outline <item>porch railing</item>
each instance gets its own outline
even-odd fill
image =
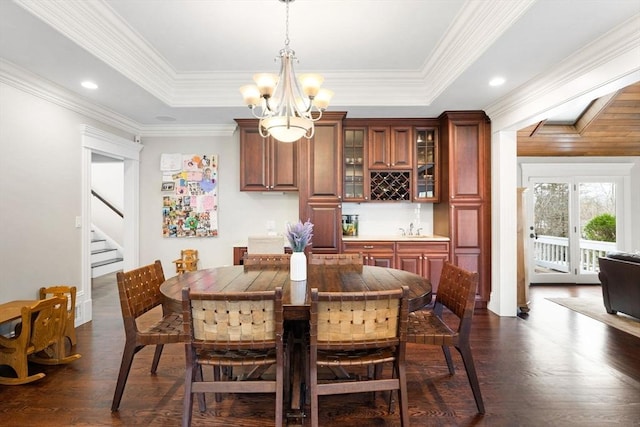
[[[568,238],[538,235],[533,245],[536,266],[553,271],[567,273],[569,272],[569,253]],[[580,239],[580,263],[579,267],[581,273],[596,273],[599,271],[598,258],[605,255],[608,252],[616,249],[616,244],[613,242],[605,242],[582,239]]]

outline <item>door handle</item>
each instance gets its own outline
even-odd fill
[[[537,233],[531,233],[530,235],[530,239],[531,238],[537,239]]]

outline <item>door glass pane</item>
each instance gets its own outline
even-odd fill
[[[534,183],[533,189],[534,215],[534,224],[531,236],[534,240],[533,249],[535,268],[535,274],[568,274],[570,270],[570,249],[569,245],[570,225],[569,197],[570,187],[568,183],[556,182]]]
[[[590,183],[578,183],[579,210],[580,216],[580,274],[594,274],[598,272],[598,257],[603,256],[609,251],[616,250],[616,222],[615,211],[616,203],[615,184],[608,182],[602,183],[596,182]]]

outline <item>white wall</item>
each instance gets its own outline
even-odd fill
[[[392,202],[388,203],[343,203],[342,210],[342,214],[355,214],[359,215],[359,237],[370,237],[401,236],[400,228],[404,228],[408,234],[409,224],[414,223],[414,232],[421,228],[420,234],[425,235],[429,235],[433,234],[433,204],[429,203],[401,203]],[[419,208],[419,214],[416,212]],[[419,215],[419,221],[416,219]]]
[[[245,246],[249,235],[267,235],[267,221],[274,221],[277,233],[284,233],[285,223],[298,221],[298,193],[290,193],[269,195],[239,191],[239,137],[237,131],[232,137],[166,137],[142,138],[143,149],[141,153],[140,176],[140,264],[152,263],[155,259],[161,259],[166,277],[175,276],[175,269],[172,261],[179,257],[181,249],[191,248],[199,250],[200,269],[233,264],[233,245]],[[219,222],[219,236],[210,238],[162,238],[162,203],[160,159],[162,153],[178,153],[187,154],[218,154],[219,198],[218,218]]]
[[[4,177],[0,182],[0,193],[3,199],[3,207],[0,211],[0,223],[4,225],[0,242],[0,301],[37,298],[37,292],[40,287],[54,284],[68,284],[80,287],[81,277],[81,238],[80,229],[75,227],[75,217],[81,214],[81,141],[80,124],[88,124],[129,139],[133,136],[26,92],[0,82],[0,168]]]

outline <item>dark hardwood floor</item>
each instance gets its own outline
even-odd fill
[[[501,318],[487,311],[476,311],[472,333],[472,347],[487,413],[483,416],[478,414],[459,355],[454,352],[457,374],[449,376],[440,350],[410,345],[408,351],[408,382],[411,425],[421,426],[640,426],[640,339],[546,300],[547,296],[600,295],[599,286],[532,286],[531,291],[531,310],[527,317]],[[110,407],[124,343],[124,334],[114,276],[107,276],[93,282],[93,321],[77,328],[78,341],[77,350],[83,357],[67,366],[30,366],[30,370],[46,372],[45,378],[29,385],[0,388],[0,426],[95,426],[180,425],[183,393],[184,350],[182,345],[166,345],[156,376],[149,374],[153,349],[145,348],[136,356],[118,413],[110,413]],[[193,426],[269,426],[273,424],[273,395],[268,395],[227,396],[220,404],[208,398],[208,411],[204,414],[194,411]],[[399,426],[398,414],[388,414],[382,395],[372,404],[368,395],[321,396],[321,426]]]

